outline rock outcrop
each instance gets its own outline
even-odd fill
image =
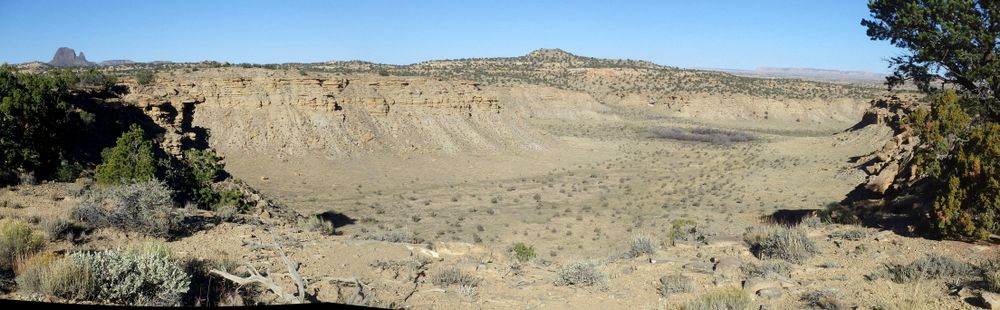
[[[879,194],[884,194],[891,188],[897,190],[909,182],[914,181],[915,175],[910,169],[914,149],[919,142],[919,138],[914,135],[912,129],[902,125],[902,121],[905,116],[919,106],[918,102],[901,99],[897,97],[890,97],[871,101],[872,105],[865,113],[860,123],[852,129],[856,130],[873,125],[885,126],[893,130],[893,136],[877,151],[858,158],[861,164],[857,167],[868,175],[865,184],[866,189]]]
[[[56,52],[49,64],[58,67],[69,67],[92,66],[95,64],[87,60],[83,52],[80,52],[78,56],[73,49],[65,47],[60,47]]]

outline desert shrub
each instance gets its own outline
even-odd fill
[[[318,232],[325,235],[331,235],[335,234],[335,229],[332,222],[326,221],[322,217],[318,216],[309,216],[311,217],[301,218],[298,221],[298,226],[304,230]]]
[[[119,249],[101,251],[92,253],[80,252],[71,254],[67,257],[83,267],[93,271],[91,275],[91,282],[95,288],[94,301],[133,305],[172,306],[180,305],[181,297],[190,289],[190,277],[183,268],[168,256],[156,251],[140,251]]]
[[[62,160],[56,171],[54,176],[56,181],[65,182],[72,182],[76,180],[83,173],[84,169],[83,165],[79,163]]]
[[[682,309],[687,310],[747,310],[751,309],[752,303],[751,297],[743,290],[735,287],[730,287],[716,290],[699,296],[685,305]]]
[[[235,206],[223,206],[215,209],[216,216],[220,221],[227,222],[232,222],[236,220],[239,212]]]
[[[117,77],[111,74],[107,74],[92,68],[85,71],[82,71],[76,74],[78,80],[77,85],[81,87],[88,87],[97,88],[105,90],[112,88],[118,81]]]
[[[145,181],[140,183],[112,186],[96,189],[86,194],[80,204],[71,210],[71,214],[74,219],[96,228],[111,227],[128,232],[136,232],[155,237],[169,237],[170,233],[179,229],[181,217],[174,208],[170,190],[160,182],[152,181]]]
[[[0,270],[10,270],[14,268],[14,264],[18,259],[22,259],[40,250],[45,244],[45,236],[35,231],[28,226],[28,224],[20,220],[9,218],[0,219]]]
[[[753,262],[741,265],[740,270],[749,278],[757,277],[762,278],[772,278],[776,276],[787,276],[790,274],[792,267],[788,262],[780,260],[776,260],[774,261],[765,261],[757,263]]]
[[[807,237],[804,231],[798,228],[778,226],[750,232],[744,238],[745,242],[749,245],[751,252],[757,257],[761,259],[780,259],[795,263],[800,263],[819,252],[815,243]]]
[[[990,292],[1000,293],[1000,270],[996,269],[990,270],[985,270],[983,274],[983,279],[986,287]]]
[[[682,275],[670,275],[660,277],[658,291],[663,297],[668,297],[672,294],[689,292],[692,290],[691,281],[689,277]]]
[[[481,281],[481,279],[477,278],[458,269],[453,268],[443,270],[435,274],[432,278],[432,283],[438,286],[443,287],[454,285],[462,287],[476,287]]]
[[[683,219],[680,219],[672,221],[669,237],[672,243],[677,240],[688,241],[704,241],[705,239],[704,235],[700,233],[697,227],[697,223],[691,220]]]
[[[575,286],[597,286],[604,285],[606,280],[606,275],[598,270],[594,263],[578,262],[574,262],[562,266],[558,272],[555,282],[556,285]]]
[[[660,127],[652,129],[652,133],[659,138],[685,141],[706,142],[719,145],[727,145],[738,142],[747,142],[755,139],[752,135],[741,132],[702,127],[690,129]]]
[[[535,258],[536,254],[534,247],[526,244],[522,242],[518,242],[513,244],[510,250],[512,257],[516,260],[520,262],[525,262]]]
[[[819,211],[818,215],[821,220],[826,223],[846,224],[851,225],[861,223],[860,219],[855,212],[848,207],[836,202],[832,202],[827,204],[824,209]]]
[[[105,185],[118,185],[152,180],[156,178],[157,164],[153,152],[154,146],[152,141],[146,139],[144,131],[137,125],[132,125],[129,130],[124,133],[118,138],[114,147],[105,149],[102,153],[103,162],[95,168],[95,176],[97,183]]]
[[[57,217],[46,217],[40,222],[40,226],[47,236],[49,241],[56,241],[66,237],[68,235],[72,235],[72,226],[68,221],[61,217],[55,216]]]
[[[143,69],[145,70],[140,70],[135,73],[135,77],[136,81],[139,85],[148,85],[155,81],[155,71],[149,70]]]
[[[803,302],[809,307],[818,309],[831,310],[848,309],[840,301],[839,295],[837,291],[832,289],[822,289],[804,293],[799,300]]]
[[[639,235],[634,237],[633,237],[629,245],[629,249],[624,255],[625,257],[630,258],[635,258],[644,255],[651,255],[656,252],[657,246],[657,242],[651,237],[643,235]]]
[[[893,264],[887,265],[885,270],[876,272],[866,277],[871,280],[885,278],[897,283],[908,283],[926,279],[952,278],[971,277],[976,275],[977,270],[973,265],[958,261],[950,257],[939,255],[929,255],[914,261],[907,265]]]

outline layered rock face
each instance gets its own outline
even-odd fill
[[[49,64],[53,66],[60,67],[94,66],[94,63],[87,61],[87,60],[83,52],[80,52],[78,56],[73,48],[61,47],[56,52]]]
[[[183,145],[208,137],[213,147],[224,153],[256,154],[284,158],[312,154],[327,157],[351,157],[376,152],[393,154],[443,152],[514,152],[538,150],[545,147],[547,139],[526,125],[501,97],[516,98],[503,91],[484,89],[474,82],[418,78],[398,78],[371,76],[340,76],[316,74],[303,75],[296,72],[260,69],[224,68],[187,73],[176,79],[161,73],[154,84],[146,86],[130,85],[132,91],[123,100],[137,105],[168,131],[162,142],[165,150],[178,156]]]
[[[919,138],[914,135],[913,130],[901,124],[902,119],[920,105],[915,101],[904,100],[897,97],[889,97],[872,101],[872,106],[865,113],[861,122],[855,128],[861,128],[871,125],[884,125],[893,130],[893,137],[886,142],[881,149],[860,158],[861,165],[859,166],[867,175],[865,186],[868,190],[880,194],[884,194],[891,189],[895,192],[913,182],[916,176],[910,163],[913,158],[913,150],[919,142]]]

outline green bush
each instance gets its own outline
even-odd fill
[[[171,232],[179,230],[181,217],[174,208],[170,190],[162,183],[154,181],[145,181],[140,183],[112,186],[96,189],[86,194],[80,204],[71,210],[71,214],[75,219],[94,227],[112,227],[128,232],[138,232],[146,235],[158,237],[169,237]]]
[[[513,244],[510,251],[514,259],[521,262],[525,262],[530,260],[536,257],[535,248],[526,244],[522,242],[518,242]]]
[[[52,75],[18,73],[14,67],[3,64],[0,68],[0,174],[10,174],[19,169],[47,174],[57,166],[62,154],[64,153],[71,105],[66,100],[68,85],[72,82],[69,78]]]
[[[986,239],[991,234],[1000,234],[1000,196],[995,195],[1000,191],[1000,124],[988,121],[976,124],[963,109],[962,99],[949,90],[936,98],[930,110],[919,109],[910,114],[904,122],[922,142],[915,151],[913,163],[920,177],[926,177],[932,185],[933,204],[924,212],[930,219],[932,232],[944,237],[963,239]]]
[[[118,138],[114,147],[106,149],[102,152],[103,162],[95,168],[96,181],[103,185],[117,185],[154,180],[156,176],[157,165],[153,151],[154,147],[153,142],[146,139],[144,131],[137,125],[132,125],[128,131],[124,133]]]
[[[10,270],[14,268],[16,260],[25,258],[38,251],[45,245],[45,236],[31,229],[25,222],[10,218],[0,219],[0,270]]]
[[[136,72],[135,77],[136,80],[139,85],[149,85],[155,81],[155,75],[156,75],[155,71],[149,70],[140,70]]]

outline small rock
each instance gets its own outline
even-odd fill
[[[767,288],[759,290],[756,293],[758,296],[770,299],[778,298],[782,296],[782,292],[781,289],[777,288]]]

